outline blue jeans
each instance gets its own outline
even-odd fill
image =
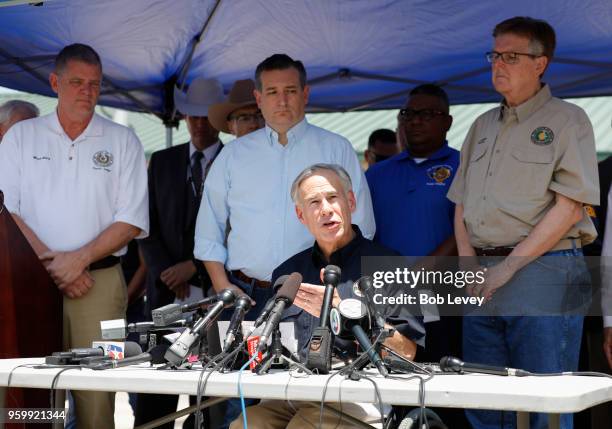
[[[266,303],[274,294],[273,288],[263,288],[253,287],[253,285],[242,281],[229,274],[229,281],[233,284],[239,287],[257,303],[246,315],[244,320],[255,320],[259,315],[263,309]],[[241,415],[242,411],[240,399],[236,398],[226,400],[226,411],[222,426],[218,429],[227,429],[233,420],[237,418]],[[234,309],[225,309],[219,320],[230,320]],[[260,400],[251,398],[245,398],[245,406],[256,405]]]
[[[484,316],[465,316],[463,323],[463,352],[465,361],[491,365],[518,368],[538,373],[552,373],[577,370],[583,322],[581,311],[587,304],[590,291],[590,277],[580,249],[571,249],[548,253],[524,267],[505,285],[495,293],[489,307],[497,307]],[[466,416],[475,429],[512,429],[516,427],[516,412],[466,410]],[[547,414],[530,413],[530,425],[531,429],[546,429],[548,422]],[[561,429],[572,429],[572,414],[563,414],[561,418]]]

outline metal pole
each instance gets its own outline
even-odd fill
[[[166,126],[166,148],[168,148],[172,146],[173,145],[172,136],[172,127],[170,126]]]

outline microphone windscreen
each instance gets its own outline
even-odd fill
[[[276,293],[281,286],[282,286],[289,276],[290,275],[282,275],[274,282],[273,287],[273,289]]]
[[[126,341],[124,345],[124,357],[131,357],[136,356],[142,353],[142,349],[138,343],[130,341]]]
[[[443,356],[440,361],[440,369],[445,372],[457,372],[461,371],[461,367],[462,361],[455,357],[451,356]]]
[[[298,290],[302,282],[302,275],[296,272],[295,273],[290,274],[286,280],[283,285],[279,290],[276,297],[281,298],[287,299],[290,306],[294,300]]]
[[[169,344],[158,344],[147,351],[152,356],[151,363],[154,364],[161,364],[167,362],[164,356],[166,352],[170,346]]]

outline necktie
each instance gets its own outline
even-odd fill
[[[193,159],[191,171],[192,175],[192,179],[196,196],[199,199],[202,193],[203,178],[202,159],[204,156],[202,152],[196,151],[193,155]]]

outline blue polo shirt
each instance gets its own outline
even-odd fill
[[[370,167],[365,174],[370,189],[377,228],[375,240],[405,256],[425,256],[430,254],[445,240],[454,233],[453,225],[454,205],[446,196],[459,164],[459,152],[446,144],[427,159],[419,163],[406,151]]]

